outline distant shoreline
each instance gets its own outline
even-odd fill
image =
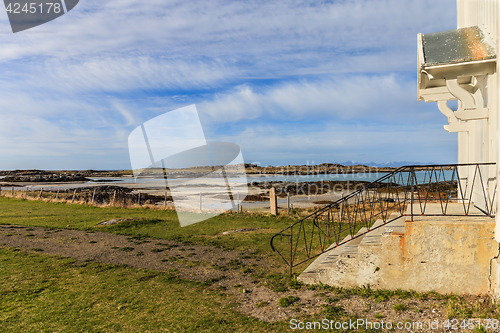
[[[270,166],[263,167],[252,164],[244,164],[211,167],[207,166],[173,169],[148,168],[143,170],[140,175],[141,178],[162,178],[166,176],[169,178],[210,178],[231,177],[235,178],[240,177],[244,174],[253,177],[280,176],[304,176],[339,175],[381,173],[389,173],[397,169],[396,167],[373,167],[362,165],[350,165],[346,166],[338,164],[323,163],[318,165],[304,165]],[[108,178],[110,182],[114,178],[133,178],[135,173],[131,170],[119,170],[115,171],[99,170],[83,170],[85,171],[71,170],[50,171],[42,170],[10,170],[8,171],[0,171],[0,183],[65,183],[88,182],[95,178]]]

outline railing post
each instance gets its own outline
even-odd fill
[[[290,212],[290,195],[288,191],[287,193],[287,213],[289,216]]]
[[[238,191],[237,193],[237,214],[241,213],[240,212],[240,196]]]
[[[414,213],[413,211],[414,193],[414,167],[412,167],[410,168],[411,186],[411,197],[410,202],[411,216],[411,220],[413,223],[413,217]]]
[[[343,219],[343,215],[344,201],[342,201],[340,205],[339,219],[339,223],[342,223]]]
[[[293,240],[292,242],[293,234],[293,227],[291,227],[290,230],[290,276],[292,276],[293,262],[292,263],[293,257],[293,252],[292,254],[293,248]]]

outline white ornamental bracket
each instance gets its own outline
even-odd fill
[[[440,111],[442,113],[448,118],[449,125],[444,125],[444,129],[448,132],[463,132],[468,131],[469,126],[468,125],[465,121],[463,122],[458,119],[455,115],[453,110],[447,106],[447,100],[440,100],[442,101],[437,101],[437,104]]]
[[[459,101],[457,110],[455,111],[448,107],[447,102],[453,99],[439,100],[437,102],[439,110],[448,118],[449,125],[445,125],[444,129],[449,132],[462,132],[470,130],[468,121],[482,119],[487,119],[489,116],[489,111],[484,102],[485,101],[484,94],[485,89],[486,75],[482,75],[477,77],[473,77],[473,89],[475,92],[473,93],[461,87],[457,79],[453,79],[445,80],[446,87],[449,93]]]

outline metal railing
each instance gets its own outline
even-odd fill
[[[496,163],[475,163],[471,164],[421,165],[403,166],[371,183],[362,186],[353,192],[303,218],[271,237],[271,247],[286,263],[290,268],[291,275],[293,268],[366,234],[403,216],[410,216],[412,222],[415,216],[470,216],[474,215],[494,217],[495,209],[496,175]],[[383,220],[381,225],[373,227],[375,220]],[[362,227],[366,228],[366,232],[357,233]]]

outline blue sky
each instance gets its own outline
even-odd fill
[[[130,169],[126,137],[140,124],[163,113],[196,103],[207,140],[234,142],[241,147],[245,162],[275,165],[354,161],[361,163],[395,161],[454,163],[457,158],[457,134],[446,132],[442,126],[448,123],[434,103],[417,102],[416,81],[416,35],[456,28],[456,5],[454,0],[430,1],[382,0],[376,1],[182,1],[80,0],[79,4],[69,13],[47,24],[12,35],[6,12],[0,9],[0,118],[0,169]]]

